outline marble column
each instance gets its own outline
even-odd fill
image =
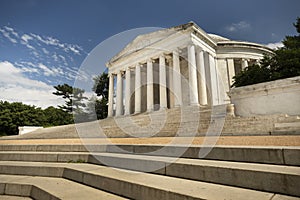
[[[131,90],[131,72],[129,68],[126,69],[125,80],[126,81],[125,84],[126,84],[125,87],[125,115],[129,115],[130,113],[130,106]]]
[[[235,75],[234,60],[233,58],[230,58],[226,59],[227,61],[228,77],[229,87],[233,84],[233,78]]]
[[[209,67],[210,85],[211,97],[211,101],[213,106],[219,104],[219,96],[218,79],[215,61],[215,59],[212,55],[208,53]]]
[[[141,111],[141,85],[142,87],[141,82],[141,68],[140,64],[137,64],[135,68],[135,113],[140,113]]]
[[[114,76],[115,75],[111,74],[109,76],[109,87],[108,102],[108,117],[112,117],[113,115],[113,106],[114,90]]]
[[[199,90],[199,101],[200,105],[207,105],[207,97],[206,82],[205,69],[204,54],[203,50],[199,49],[197,51],[197,69],[199,76],[198,80]]]
[[[179,54],[178,50],[174,50],[173,53],[173,83],[174,101],[175,99],[174,106],[177,107],[182,106],[182,99],[181,82],[180,64]]]
[[[174,85],[173,78],[173,63],[172,58],[171,58],[168,63],[168,86],[167,84],[169,91],[169,107],[172,108],[174,107],[174,90],[173,83]]]
[[[190,105],[199,105],[198,100],[198,95],[197,78],[196,60],[195,51],[195,47],[194,45],[190,45],[186,48],[188,48],[188,61],[189,79],[189,87],[190,101]]]
[[[242,59],[242,70],[244,70],[247,66],[248,68],[248,63],[247,59]]]
[[[149,112],[154,110],[154,93],[153,95],[154,90],[153,85],[154,81],[153,80],[153,62],[150,58],[148,61],[147,59],[147,103],[147,111]]]
[[[167,107],[167,98],[166,75],[166,67],[165,58],[162,54],[159,58],[159,78],[160,90],[159,88],[160,94],[160,109],[166,109]]]
[[[123,86],[122,71],[119,71],[117,74],[117,93],[116,97],[117,99],[116,112],[116,116],[119,116],[123,114]]]

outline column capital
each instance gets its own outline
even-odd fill
[[[148,63],[149,62],[154,63],[156,61],[152,58],[148,58],[146,62]]]
[[[164,58],[167,56],[165,55],[167,54],[163,53],[159,55],[159,58],[163,57]]]
[[[202,47],[198,46],[196,46],[196,51],[197,53],[204,52],[204,49]]]
[[[124,76],[125,75],[125,71],[127,70],[124,69],[120,69],[122,70],[117,71],[116,75],[121,74],[121,76]]]
[[[182,50],[178,48],[174,48],[176,49],[173,49],[172,54],[175,54],[179,56],[180,54],[181,52],[182,54]]]
[[[190,41],[186,43],[186,47],[195,46],[196,48],[197,45],[192,41]]]
[[[170,53],[163,53],[163,57],[164,56],[166,60],[172,59],[172,55],[171,57]]]
[[[191,47],[194,46],[195,48],[195,44],[191,42],[189,43],[188,43],[187,47]]]
[[[139,66],[140,67],[144,67],[142,66],[146,63],[144,62],[138,62],[135,67]]]

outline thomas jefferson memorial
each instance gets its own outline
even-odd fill
[[[231,40],[217,35],[205,33],[196,23],[191,22],[182,25],[169,28],[138,36],[121,51],[110,60],[107,64],[109,75],[109,96],[108,117],[136,114],[144,112],[150,112],[162,109],[184,106],[213,106],[230,103],[230,99],[228,93],[233,82],[233,77],[246,67],[257,62],[262,58],[264,54],[271,54],[272,50],[262,45],[248,42]]]

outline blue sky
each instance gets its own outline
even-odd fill
[[[274,46],[278,45],[285,35],[295,35],[295,29],[292,25],[300,14],[300,0],[253,0],[249,1],[235,0],[218,1],[214,0],[170,0],[160,1],[156,0],[146,1],[122,0],[118,1],[114,0],[109,1],[93,0],[80,1],[72,0],[0,0],[0,100],[18,101],[43,107],[51,105],[56,105],[63,102],[51,94],[53,90],[53,85],[67,83],[74,86],[74,79],[86,79],[90,82],[90,77],[77,72],[83,61],[96,46],[108,38],[126,30],[143,27],[159,27],[166,28],[193,21],[207,32],[224,36],[236,40],[244,40]],[[94,73],[100,73],[104,68],[104,63],[108,56],[109,55],[99,55],[99,70],[95,70]],[[110,50],[110,55],[120,50],[116,48]],[[127,38],[129,42],[134,35]]]

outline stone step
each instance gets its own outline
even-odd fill
[[[300,196],[300,192],[297,185],[293,183],[300,183],[300,168],[298,167],[277,165],[236,162],[181,158],[171,157],[151,156],[127,154],[107,153],[94,153],[93,155],[89,155],[89,153],[55,152],[6,152],[6,154],[1,153],[1,160],[14,161],[56,162],[70,162],[81,163],[85,162],[119,168],[145,172],[149,172],[163,175],[208,182],[252,189],[271,192],[277,192],[290,195]],[[6,168],[0,164],[0,173],[5,173]],[[57,169],[56,174],[62,174],[62,171],[58,170]],[[49,170],[46,166],[43,170]]]
[[[296,122],[300,122],[300,116],[292,116],[284,115],[286,116],[282,116],[278,118],[277,122],[280,123],[285,123]]]
[[[119,170],[115,168],[86,164],[58,163],[23,162],[22,162],[6,162],[7,170],[11,170],[12,174],[15,169],[19,173],[32,173],[33,176],[45,176],[45,174],[39,175],[41,168],[48,167],[44,171],[50,174],[57,168],[64,168],[62,177],[95,188],[132,199],[212,199],[216,200],[221,199],[238,199],[269,200],[276,197],[278,199],[295,198],[268,192],[264,192],[241,188],[197,181],[159,175],[140,172],[135,172],[127,170]],[[82,190],[69,186],[64,193],[66,196],[70,190],[83,195]],[[46,179],[43,177],[29,177],[33,180],[19,179],[23,183],[33,183],[35,179]],[[0,180],[3,182],[7,182],[1,177],[8,177],[11,175],[0,175]],[[56,186],[60,190],[64,189]],[[1,162],[3,167],[5,163]],[[18,170],[18,166],[22,170]],[[56,180],[58,178],[51,178]],[[47,187],[45,190],[48,191]]]
[[[291,122],[285,122],[275,123],[274,126],[274,134],[283,134],[281,133],[288,134],[300,134],[300,121],[298,118],[297,121]]]
[[[15,175],[6,175],[0,174],[0,185],[3,189],[2,190],[2,194],[19,196],[30,197],[34,199],[49,200],[68,199],[72,200],[77,199],[79,200],[84,199],[126,199],[116,195],[86,186],[75,182],[60,178],[46,177],[29,176]],[[24,165],[24,171],[26,168]]]
[[[218,161],[195,159],[189,159],[179,158],[150,156],[138,155],[115,154],[109,153],[99,153],[89,159],[89,163],[106,165],[114,167],[138,171],[150,172],[154,171],[154,173],[168,176],[214,183],[264,191],[273,192],[277,192],[290,195],[300,196],[300,192],[296,183],[300,183],[300,167],[291,167],[274,165],[260,164],[255,164],[236,162]]]
[[[11,195],[0,195],[0,199],[3,200],[32,200],[32,198],[28,197],[13,196]]]
[[[42,154],[39,159],[45,159],[57,161],[59,152],[65,152],[59,154],[72,154],[76,155],[76,152],[103,152],[114,153],[139,154],[157,156],[177,157],[199,159],[199,151],[201,154],[207,152],[207,155],[201,157],[202,159],[244,162],[259,163],[271,164],[288,165],[300,166],[300,147],[281,147],[271,146],[267,147],[263,146],[222,146],[220,145],[212,146],[190,145],[192,146],[180,145],[152,145],[78,145],[0,145],[0,160],[21,159],[21,156],[27,156],[28,159],[38,159],[31,155],[33,155],[48,151],[48,158]],[[82,155],[86,157],[86,154]]]

